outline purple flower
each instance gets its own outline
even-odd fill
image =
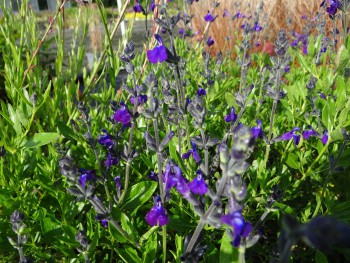
[[[120,122],[121,123],[125,126],[131,125],[130,124],[131,116],[124,102],[122,100],[120,103],[121,107],[115,112],[114,117],[113,117],[116,122]]]
[[[231,244],[235,247],[239,247],[241,241],[241,237],[245,238],[248,237],[251,232],[253,228],[250,222],[245,221],[241,211],[236,211],[230,214],[221,216],[221,220],[223,224],[227,224],[233,228],[233,235],[234,239]]]
[[[290,67],[291,66],[287,65],[284,70],[286,72],[284,73],[289,73],[290,71]]]
[[[258,138],[263,138],[265,135],[262,127],[262,123],[260,119],[258,119],[257,122],[258,126],[254,127],[251,128],[251,130],[253,138],[257,139]]]
[[[97,214],[95,218],[95,219],[99,221],[102,226],[102,227],[107,228],[108,226],[108,220],[107,220],[103,217],[105,216],[101,214]]]
[[[215,19],[212,14],[211,14],[209,10],[208,10],[207,14],[204,18],[206,22],[213,22]]]
[[[181,177],[178,181],[176,185],[176,190],[186,199],[190,197],[190,194],[191,190],[189,186],[188,182],[185,178]]]
[[[113,156],[111,153],[112,152],[109,152],[105,161],[104,160],[104,164],[109,170],[113,165],[117,165],[119,163],[119,159],[118,158]]]
[[[178,182],[181,177],[182,179],[182,172],[180,168],[174,163],[170,161],[169,161],[166,168],[164,173],[163,174],[163,181],[165,185],[165,189],[168,193],[171,189],[171,188],[175,187]]]
[[[243,14],[239,12],[238,12],[233,16],[233,20],[235,18],[244,18],[247,17]]]
[[[326,10],[327,12],[330,16],[334,16],[336,14],[337,10],[340,6],[340,3],[339,5],[338,1],[335,0],[334,2],[333,0],[329,7],[328,6]]]
[[[223,17],[226,17],[230,15],[227,9],[225,8],[224,10]]]
[[[159,181],[158,176],[154,171],[151,171],[148,177],[149,179],[157,182]]]
[[[303,54],[307,55],[308,53],[308,45],[307,44],[303,44],[302,48]]]
[[[326,145],[328,141],[328,130],[325,130],[324,134],[321,139],[321,141],[323,145]]]
[[[312,136],[314,136],[318,137],[319,136],[319,132],[318,134],[310,125],[309,129],[303,131],[302,134],[303,138],[307,140],[310,140],[308,139]]]
[[[235,114],[235,110],[234,107],[231,107],[231,112],[229,114],[224,117],[224,121],[227,122],[235,123],[233,122],[235,122],[237,118],[237,114]]]
[[[215,43],[211,36],[209,36],[209,38],[207,40],[207,45],[210,46],[211,46]]]
[[[205,89],[203,89],[200,85],[197,91],[197,95],[199,96],[203,96],[207,94],[206,93]]]
[[[277,142],[280,141],[289,140],[293,138],[295,146],[296,147],[297,147],[300,141],[300,135],[296,134],[297,131],[300,131],[300,129],[299,127],[295,127],[289,132],[285,133],[278,137],[273,140]]]
[[[151,2],[149,6],[149,9],[153,12],[155,10],[156,6],[155,1],[153,0],[151,0]]]
[[[109,135],[107,131],[103,129],[103,131],[102,129],[103,134],[99,135],[97,139],[97,140],[99,144],[104,146],[108,149],[114,148],[113,147],[115,143],[113,140],[113,138],[110,134]]]
[[[120,176],[116,176],[113,180],[114,180],[116,184],[116,188],[119,189],[121,188],[121,180]]]
[[[323,93],[322,92],[318,92],[319,95],[321,99],[326,99],[326,95]]]
[[[208,190],[208,186],[205,181],[203,177],[202,171],[198,170],[195,172],[197,173],[197,177],[193,179],[193,181],[188,184],[188,186],[192,192],[192,193],[197,194],[204,195]]]
[[[190,149],[186,154],[185,152],[182,156],[182,159],[188,159],[192,154],[192,156],[198,165],[201,161],[201,159],[196,147],[196,145],[192,140],[191,143],[192,149]]]
[[[252,28],[251,27],[251,31],[255,31],[258,32],[262,30],[263,28],[257,23],[259,22],[255,22]]]
[[[178,33],[180,34],[178,35],[184,35],[185,31],[185,29],[184,28],[180,28]]]
[[[138,105],[141,105],[147,102],[148,98],[147,95],[144,95],[142,94],[138,96]],[[130,102],[133,104],[135,104],[135,100],[134,96],[131,96],[130,98]]]
[[[153,226],[160,225],[158,226],[163,226],[167,224],[169,220],[168,216],[164,207],[161,202],[161,200],[160,196],[156,196],[154,199],[155,204],[151,209],[146,215],[146,220],[149,225]]]
[[[157,34],[155,34],[155,37],[158,43],[158,45],[152,50],[148,50],[147,53],[147,57],[151,63],[156,64],[159,62],[161,63],[162,62],[166,61],[168,58],[168,52],[166,48],[163,44],[162,38]]]
[[[134,6],[133,7],[134,12],[139,13],[145,13],[145,11],[141,5],[139,1],[139,0],[134,1],[136,2]]]
[[[81,175],[79,177],[78,181],[80,185],[84,188],[85,188],[87,180],[88,181],[92,181],[96,180],[95,176],[95,172],[92,170],[90,170],[80,169]]]

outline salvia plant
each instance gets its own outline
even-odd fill
[[[35,13],[30,1],[24,0],[15,6],[9,1],[1,1],[0,18],[0,104],[0,262],[9,262],[280,262],[350,262],[350,193],[348,187],[350,124],[349,83],[350,76],[349,1],[320,0],[318,13],[301,15],[305,25],[300,33],[293,28],[293,17],[289,17],[277,34],[271,37],[265,7],[270,1],[237,1],[231,6],[225,2],[211,1],[204,13],[200,7],[210,2],[205,0],[185,1],[122,1],[118,14],[101,1],[71,1],[72,8],[66,8],[68,0],[58,1],[55,13]],[[126,33],[116,40],[120,27],[125,28],[124,22],[143,24],[145,29],[138,39]],[[91,56],[85,42],[102,41],[99,48],[94,50],[94,61],[88,69],[85,55]],[[227,36],[209,30],[217,23],[233,24]],[[95,23],[100,24],[98,38],[92,32]],[[235,43],[235,50],[224,51],[230,41]],[[197,18],[201,20],[200,26],[192,21]]]

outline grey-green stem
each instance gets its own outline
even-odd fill
[[[190,253],[192,250],[201,232],[205,225],[207,220],[213,211],[215,210],[216,206],[214,202],[212,202],[210,206],[206,212],[200,220],[195,230],[187,247],[186,252],[186,253]],[[226,184],[227,178],[227,163],[222,169],[223,175],[220,181],[220,183],[217,191],[217,195],[219,198],[222,194],[224,190]]]

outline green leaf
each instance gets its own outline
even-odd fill
[[[225,95],[225,97],[228,107],[231,107],[236,105],[235,100],[235,98],[233,94],[229,92],[226,92]]]
[[[157,234],[153,234],[155,235],[151,235],[146,244],[143,246],[144,250],[142,262],[145,263],[153,263],[157,255],[158,244],[157,239]]]
[[[300,163],[299,159],[297,155],[293,153],[288,153],[287,159],[286,162],[288,166],[294,169],[300,169]]]
[[[66,138],[70,140],[77,140],[77,137],[73,130],[68,126],[64,123],[60,121],[57,121],[58,131],[59,129],[60,134],[61,134]]]
[[[42,219],[41,221],[41,225],[43,234],[47,233],[48,232],[56,229],[60,227],[60,223],[57,219],[53,218],[50,214],[50,216]]]
[[[278,209],[285,214],[295,214],[294,210],[291,207],[284,204],[282,203],[276,202],[273,204],[273,208],[274,207],[280,208]]]
[[[127,192],[123,203],[121,207],[124,210],[129,210],[136,213],[136,209],[149,200],[153,194],[156,189],[158,184],[156,182],[150,181],[143,181],[132,186]]]
[[[332,101],[327,101],[327,102],[324,106],[322,110],[322,120],[323,124],[327,127],[328,130],[331,130],[331,128],[333,125],[333,123],[335,111],[334,103],[330,102]]]
[[[27,126],[29,121],[28,120],[25,115],[21,110],[17,108],[16,110],[16,114],[18,119],[23,126]]]
[[[148,240],[153,233],[159,228],[158,226],[154,226],[152,227],[144,234],[143,234],[139,240],[139,242],[142,246],[143,244],[143,242]]]
[[[341,46],[337,54],[336,61],[335,60],[337,67],[338,65],[338,71],[342,73],[347,64],[350,58],[348,50],[346,49],[344,45],[341,45]]]
[[[13,124],[13,128],[14,128],[17,134],[18,135],[19,135],[23,134],[22,127],[21,123],[16,113],[10,104],[8,104],[8,110],[10,118]]]
[[[315,255],[315,259],[316,263],[328,263],[327,256],[326,258],[325,253],[324,255],[321,251],[317,250]]]
[[[315,53],[315,46],[314,37],[312,36],[310,36],[308,45],[307,50],[308,50],[308,54],[310,57],[314,57]]]
[[[301,68],[302,68],[306,69],[309,73],[313,73],[311,68],[309,64],[306,60],[305,56],[303,54],[299,53],[298,56],[300,62],[302,66]]]
[[[221,241],[220,252],[220,263],[234,262],[238,262],[238,249],[234,248],[231,243],[231,241],[226,232],[225,232]]]
[[[136,263],[140,263],[142,262],[140,258],[137,254],[136,250],[130,247],[125,247],[121,248],[115,248],[115,250],[120,258],[125,262],[128,263],[132,262]]]
[[[346,201],[334,205],[330,210],[329,213],[334,217],[340,220],[350,223],[350,201]]]
[[[28,140],[28,142],[22,147],[27,148],[34,148],[42,146],[52,142],[58,139],[61,136],[57,133],[36,133],[32,138]]]

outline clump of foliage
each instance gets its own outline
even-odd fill
[[[102,2],[96,1],[105,37],[103,48],[97,52],[91,69],[86,69],[85,46],[91,13],[87,2],[78,1],[77,26],[74,30],[72,45],[67,49],[65,34],[64,0],[43,31],[38,30],[35,17],[24,0],[17,15],[3,3],[4,12],[0,29],[3,69],[5,99],[1,100],[0,139],[0,262],[60,261],[79,262],[309,262],[348,261],[350,241],[350,193],[347,185],[350,132],[349,75],[350,43],[347,30],[348,1],[324,1],[320,3],[320,13],[302,35],[281,28],[276,36],[269,52],[259,52],[255,49],[263,35],[264,21],[263,0],[250,18],[234,10],[220,11],[217,1],[201,16],[205,29],[200,36],[193,29],[190,15],[187,10],[198,1],[185,1],[180,7],[176,1],[126,2],[116,20],[109,22]],[[152,18],[152,22],[146,20],[143,49],[126,37],[116,48],[112,41],[128,8]],[[235,42],[234,57],[221,51],[212,56],[216,41],[208,33],[219,17],[230,19],[229,12],[243,22],[227,38],[240,34],[240,39]],[[333,21],[334,28],[330,35],[326,35],[325,25],[328,18]],[[53,53],[53,59],[45,60]]]

